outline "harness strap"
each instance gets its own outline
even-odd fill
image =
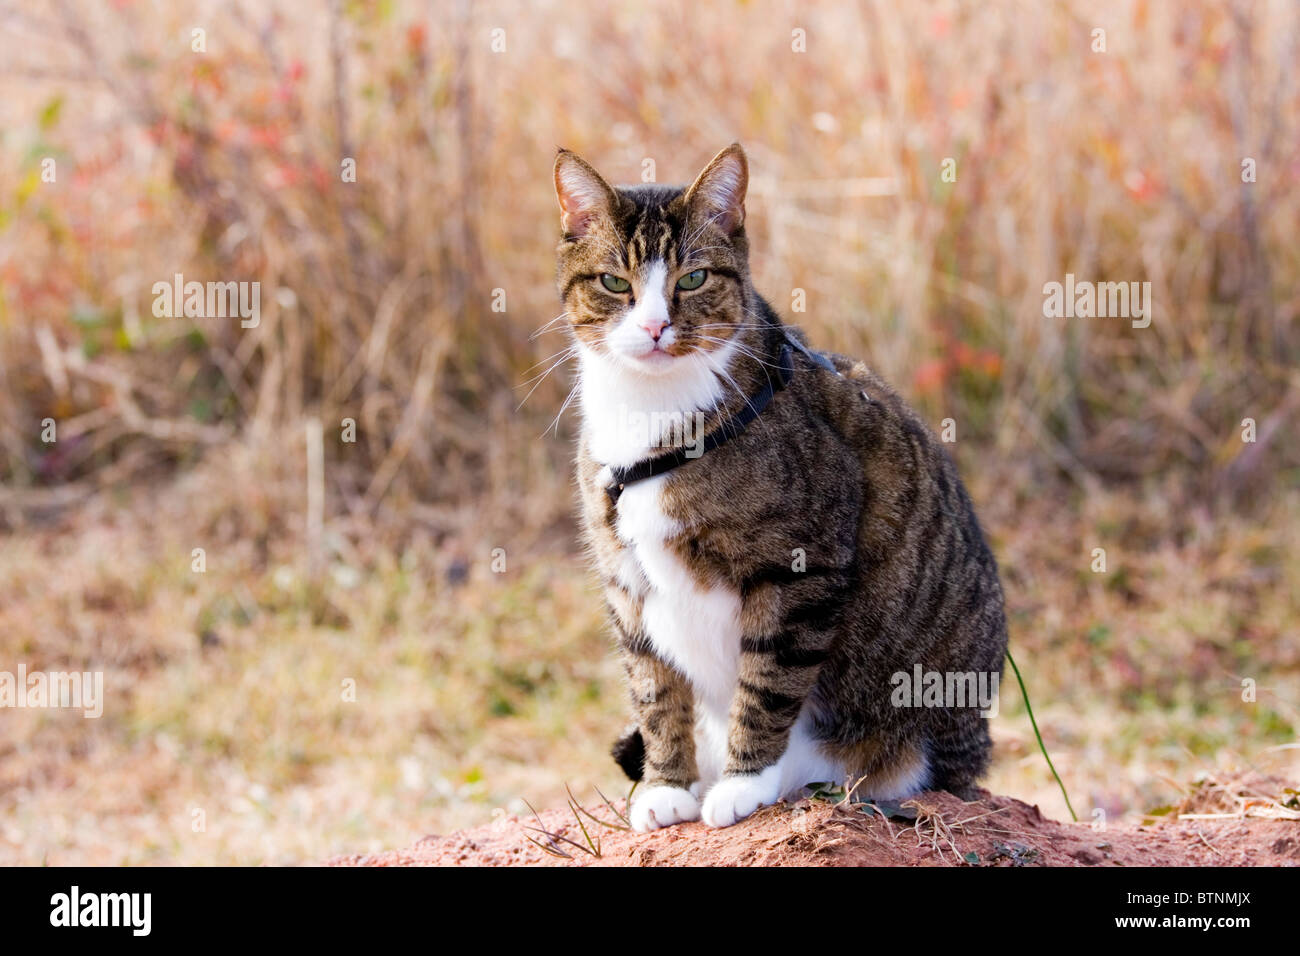
[[[763,389],[748,399],[745,406],[736,414],[728,418],[706,436],[697,448],[680,447],[655,457],[640,460],[629,466],[612,468],[612,482],[604,489],[615,505],[626,486],[668,472],[740,435],[770,403],[776,392],[788,386],[795,372],[791,344],[783,344],[780,351],[778,373],[774,381],[770,376]],[[800,344],[787,337],[787,343],[792,343],[806,354],[811,354]],[[827,360],[821,359],[825,364],[830,365]]]

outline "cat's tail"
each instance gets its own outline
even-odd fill
[[[645,743],[638,726],[634,726],[629,729],[615,743],[611,751],[612,756],[631,781],[639,782],[644,776]]]

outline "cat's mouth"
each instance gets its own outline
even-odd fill
[[[624,349],[617,350],[620,356],[635,369],[647,371],[661,371],[667,369],[685,354],[679,348],[676,343],[665,344],[658,342],[638,351],[631,351]]]
[[[664,347],[657,343],[637,358],[641,361],[656,365],[666,363],[671,361],[678,357],[670,352]]]

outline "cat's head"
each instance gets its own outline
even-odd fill
[[[558,248],[558,283],[566,314],[579,344],[591,355],[612,362],[620,369],[652,376],[670,373],[682,364],[724,351],[746,321],[746,288],[749,281],[744,205],[748,179],[746,156],[737,143],[719,153],[688,188],[651,185],[612,188],[588,163],[570,151],[560,150],[553,174],[561,211],[562,240]]]

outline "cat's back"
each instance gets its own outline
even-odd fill
[[[898,640],[909,644],[948,641],[958,631],[969,641],[987,645],[987,659],[998,660],[1005,642],[1003,599],[996,563],[956,464],[941,441],[918,414],[888,383],[861,361],[839,355],[828,355],[840,375],[824,371],[807,384],[803,414],[820,418],[850,452],[859,469],[861,504],[854,561],[861,597],[885,618],[899,623]]]

